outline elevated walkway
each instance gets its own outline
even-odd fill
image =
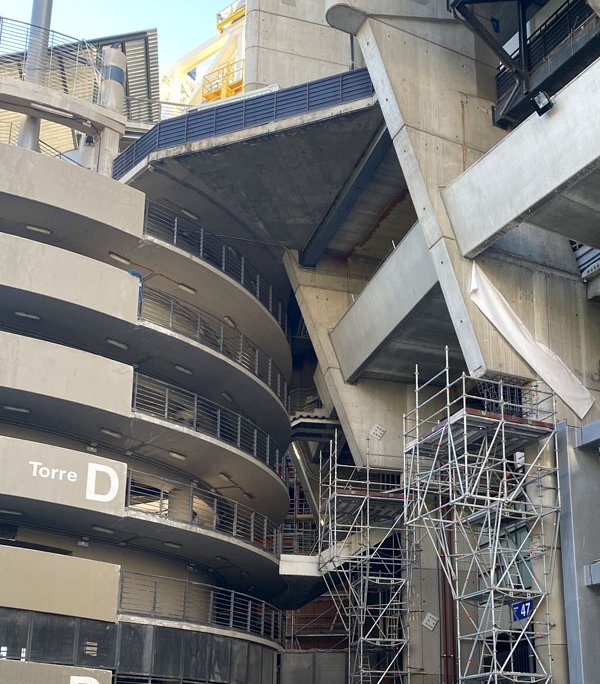
[[[597,60],[555,96],[553,108],[541,117],[534,114],[493,148],[446,188],[442,194],[463,256],[475,257],[507,231],[524,222],[551,230],[578,242],[594,247],[600,247],[597,218],[600,207],[600,134],[597,124],[597,93],[600,88],[600,60]]]

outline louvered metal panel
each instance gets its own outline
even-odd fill
[[[278,119],[287,117],[299,112],[308,110],[308,90],[305,83],[303,85],[290,88],[277,93],[276,103],[275,118]]]
[[[245,104],[245,123],[246,127],[250,127],[273,121],[276,117],[276,104],[280,101],[276,99],[275,92],[265,96],[247,100]]]
[[[167,120],[161,123],[158,128],[158,148],[168,147],[179,144],[185,140],[185,131],[186,117],[178,117],[176,118]]]
[[[244,128],[244,102],[238,102],[220,106],[216,109],[215,126],[215,133],[220,134]]]
[[[163,121],[136,141],[123,153],[116,158],[113,165],[113,177],[118,179],[151,152],[207,137],[253,126],[342,103],[373,96],[374,90],[367,69],[358,69],[297,86],[239,101],[188,112],[182,116]]]

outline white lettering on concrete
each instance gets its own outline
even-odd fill
[[[97,679],[91,677],[83,676],[75,676],[71,675],[70,677],[69,684],[100,684]]]
[[[77,482],[77,473],[74,471],[68,471],[64,469],[53,468],[49,468],[43,465],[42,462],[33,461],[29,461],[29,463],[32,467],[32,473],[33,477],[39,477],[45,479],[57,480],[61,481],[66,480],[70,482]]]
[[[103,502],[108,502],[113,500],[117,495],[119,484],[118,473],[111,467],[91,462],[88,466],[88,474],[86,486],[86,499]],[[108,475],[110,483],[108,491],[100,494],[97,490],[97,476],[99,472]]]

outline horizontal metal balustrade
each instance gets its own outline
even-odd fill
[[[155,151],[210,137],[248,128],[312,111],[372,96],[374,91],[367,69],[363,68],[345,72],[311,82],[248,98],[192,110],[182,116],[162,121],[138,139],[113,161],[113,177],[118,180],[150,154]]]
[[[153,202],[146,201],[145,234],[162,240],[179,248],[188,253],[209,263],[238,282],[249,292],[264,305],[287,334],[287,326],[286,307],[276,295],[272,286],[266,278],[262,277],[258,269],[232,247],[197,223]]]
[[[269,356],[239,331],[226,323],[198,308],[185,303],[161,291],[144,286],[142,290],[140,305],[140,318],[158,324],[192,339],[217,351],[248,370],[272,389],[286,407],[287,400],[287,384],[283,375]]]
[[[102,66],[101,52],[90,44],[56,32],[4,17],[0,17],[0,76],[24,80],[26,73],[28,80],[60,92],[96,103],[98,102],[102,80],[101,70]],[[31,67],[27,65],[28,56],[31,51],[41,52],[43,66],[33,73]]]
[[[138,471],[130,471],[127,494],[128,509],[188,523],[249,542],[275,555],[279,555],[281,542],[278,527],[265,516],[238,502],[226,498],[195,486],[173,481]]]
[[[133,411],[148,414],[218,439],[237,448],[264,463],[286,482],[287,470],[284,463],[284,451],[274,443],[271,437],[248,419],[192,392],[136,372],[134,376],[133,401]]]
[[[223,629],[228,629],[248,633],[281,643],[284,637],[283,620],[283,613],[264,601],[260,601],[245,594],[200,583],[122,570],[119,601],[119,612],[156,618],[186,621]]]

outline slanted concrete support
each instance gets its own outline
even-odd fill
[[[346,384],[330,338],[330,333],[352,303],[352,295],[356,295],[365,284],[364,280],[306,269],[299,266],[296,256],[288,252],[284,258],[285,267],[315,350],[323,380],[335,407],[356,464],[365,467],[368,458],[371,465],[392,468],[402,468],[402,415],[414,405],[414,386],[360,379],[356,384]],[[374,425],[381,425],[386,431],[380,440],[369,434]]]

